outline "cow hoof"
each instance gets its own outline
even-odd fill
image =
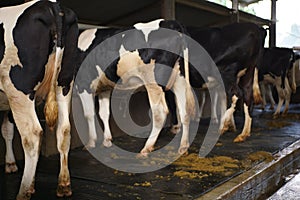
[[[289,111],[285,110],[282,112],[282,116],[285,117],[286,117],[288,112]]]
[[[103,144],[104,146],[108,148],[112,146],[112,144],[111,139],[104,139]]]
[[[57,190],[57,197],[68,197],[72,195],[71,185],[69,181],[68,183],[64,184],[59,184]]]
[[[277,114],[273,114],[273,119],[275,119],[279,118],[279,114],[275,113]]]
[[[237,136],[234,140],[235,143],[244,142],[246,140],[247,136],[243,136],[239,135],[240,136]]]
[[[83,147],[83,150],[88,150],[96,147],[96,145],[95,141],[91,140]]]
[[[31,188],[26,192],[22,194],[18,194],[16,199],[19,200],[30,200],[33,193],[34,194],[35,193],[35,189],[33,187],[29,187]]]
[[[6,163],[5,169],[5,173],[9,173],[7,174],[11,173],[14,173],[18,171],[18,168],[15,162],[11,163]]]
[[[184,147],[180,147],[178,150],[178,153],[181,155],[187,155],[188,154],[188,150],[189,146],[182,146]]]
[[[141,151],[137,156],[137,158],[147,158],[150,152],[152,152],[154,149],[154,147],[148,147],[150,148],[145,148],[141,150]]]
[[[21,195],[19,193],[16,199],[19,200],[30,200],[31,198],[31,194],[29,193],[28,193]]]
[[[149,153],[145,152],[139,152],[141,153],[137,154],[136,158],[139,159],[144,159],[148,158]]]
[[[170,132],[174,134],[178,134],[181,130],[181,126],[179,125],[173,125],[170,130]]]

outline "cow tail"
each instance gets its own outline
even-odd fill
[[[58,106],[56,96],[56,91],[58,74],[61,68],[62,59],[64,50],[63,45],[62,37],[63,23],[62,18],[63,14],[59,6],[59,4],[54,4],[53,12],[55,16],[56,22],[55,31],[53,31],[52,36],[55,40],[56,41],[55,54],[55,58],[50,70],[52,71],[51,74],[51,83],[49,91],[44,108],[45,119],[47,124],[51,131],[52,130],[53,130],[56,125],[58,117]]]
[[[195,116],[195,101],[194,97],[190,83],[189,76],[189,52],[187,47],[187,45],[183,51],[184,65],[185,78],[186,84],[186,98],[187,96],[186,102],[187,100],[186,106],[187,114],[191,116],[193,119]]]

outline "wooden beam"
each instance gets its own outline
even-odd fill
[[[220,10],[213,8],[208,2],[204,2],[206,1],[199,3],[201,2],[196,2],[189,0],[176,0],[176,4],[177,3],[187,6],[202,10],[206,11],[220,15],[225,16],[229,16],[229,14],[228,10],[222,9],[224,10]]]
[[[161,17],[168,20],[175,20],[175,0],[161,0]]]
[[[108,20],[108,21],[101,22],[101,26],[112,26],[117,27],[113,24],[117,21],[121,19],[128,18],[135,15],[139,13],[141,13],[146,10],[151,9],[156,6],[159,2],[160,1],[156,1],[152,3],[145,6],[141,8],[135,9],[137,10],[132,10],[131,12],[121,15],[120,15]],[[129,25],[131,25],[130,23]]]

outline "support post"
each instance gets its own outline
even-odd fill
[[[232,6],[231,21],[232,23],[236,23],[237,22],[238,24],[239,20],[239,13],[238,4],[239,6],[238,0],[232,0]]]
[[[271,23],[269,33],[270,37],[269,42],[269,47],[275,47],[276,45],[276,1],[278,0],[271,0]]]
[[[161,17],[167,20],[175,20],[175,0],[161,0]]]

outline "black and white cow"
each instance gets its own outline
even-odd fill
[[[220,134],[230,129],[234,131],[236,130],[233,116],[238,98],[243,108],[245,115],[245,121],[242,133],[235,138],[234,142],[239,142],[243,141],[250,135],[252,119],[250,115],[250,111],[253,101],[257,102],[261,101],[260,93],[258,83],[258,72],[256,67],[258,67],[263,48],[263,45],[266,34],[265,30],[253,23],[237,23],[224,26],[224,27],[209,28],[187,27],[188,34],[201,45],[202,45],[212,58],[216,64],[222,77],[229,102],[231,105],[226,111],[226,98],[216,90],[212,92],[212,118],[216,119],[217,98],[220,94],[221,119],[220,126]],[[210,89],[215,85],[220,85],[215,83],[215,77],[207,77],[206,81],[195,71],[200,71],[191,66],[190,67],[190,82],[192,87],[206,87]],[[174,110],[170,112],[176,113]]]
[[[265,48],[264,51],[262,60],[261,65],[259,68],[259,78],[260,84],[263,89],[263,104],[263,109],[266,103],[265,96],[266,93],[268,95],[272,104],[274,101],[270,87],[269,83],[275,87],[278,94],[278,104],[276,110],[274,114],[274,118],[277,118],[279,115],[283,104],[285,101],[285,107],[283,113],[285,115],[288,111],[289,105],[292,92],[296,92],[295,73],[294,64],[297,58],[293,50],[294,49],[273,47],[274,48]],[[291,72],[291,77],[289,81],[288,77],[288,73]],[[267,83],[267,89],[265,87]]]
[[[71,196],[70,178],[68,166],[68,155],[70,143],[70,125],[69,118],[71,93],[75,72],[75,68],[72,63],[76,57],[78,31],[76,15],[71,10],[61,7],[59,3],[54,0],[50,1],[40,0],[42,1],[34,0],[17,6],[0,8],[0,68],[1,110],[11,110],[14,121],[21,136],[22,144],[24,150],[25,162],[24,171],[17,199],[29,199],[34,191],[34,179],[39,155],[40,141],[43,131],[38,119],[35,109],[36,104],[41,101],[45,100],[44,112],[47,124],[52,130],[56,125],[57,145],[61,159],[61,165],[58,184],[57,196]],[[12,140],[13,134],[13,124],[8,122],[6,116],[2,128],[2,133],[6,141]],[[16,170],[14,157],[7,161],[6,172],[12,172]],[[6,153],[12,154],[12,151]]]
[[[104,125],[104,146],[108,147],[112,145],[111,141],[112,139],[109,123],[110,107],[110,98],[112,91],[115,87],[119,89],[133,89],[144,86],[148,94],[151,111],[153,120],[151,133],[140,155],[145,156],[154,149],[154,145],[160,132],[163,127],[168,111],[164,91],[172,89],[175,95],[181,121],[183,125],[183,133],[179,149],[179,153],[185,153],[189,145],[189,127],[190,117],[194,110],[194,98],[189,83],[188,76],[184,76],[188,70],[187,60],[185,60],[185,66],[180,69],[179,62],[182,57],[187,58],[187,49],[183,37],[184,29],[179,22],[159,19],[148,23],[139,23],[124,29],[92,29],[86,30],[79,35],[78,46],[82,53],[83,57],[87,57],[80,67],[76,80],[80,85],[76,86],[83,105],[84,115],[88,121],[90,138],[87,147],[94,147],[97,136],[94,123],[94,111],[93,94],[99,96],[99,113]]]

